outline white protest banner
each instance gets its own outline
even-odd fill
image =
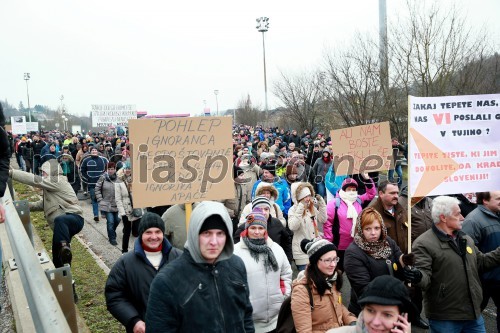
[[[361,172],[382,171],[387,171],[391,165],[392,151],[391,139],[389,122],[383,122],[364,125],[341,129],[333,130],[330,133],[332,144],[334,159],[335,175],[357,174]]]
[[[91,106],[92,114],[92,127],[105,127],[128,126],[128,120],[133,119],[137,119],[137,111],[135,105],[97,105],[95,104]]]
[[[480,95],[433,97],[419,97],[409,96],[410,130],[409,148],[410,194],[418,197],[422,196],[487,191],[500,189],[500,160],[499,156],[500,126],[500,94],[491,95]]]
[[[38,132],[39,130],[39,123],[37,122],[26,122],[26,128],[27,132]]]
[[[26,134],[27,132],[26,120],[25,116],[12,116],[11,118],[12,132],[14,134]]]
[[[132,158],[133,182],[133,201],[134,207],[145,207],[195,202],[199,201],[228,199],[235,197],[234,182],[232,177],[233,163],[232,155],[233,151],[231,134],[232,130],[232,119],[227,117],[190,117],[186,118],[142,119],[130,120],[129,125]]]

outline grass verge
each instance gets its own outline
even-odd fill
[[[76,284],[76,288],[79,299],[77,306],[81,315],[86,323],[91,332],[99,333],[104,332],[109,333],[120,332],[124,332],[124,327],[107,311],[104,294],[104,288],[107,277],[103,270],[98,266],[92,256],[88,253],[83,245],[75,239],[71,243],[73,257],[71,271]],[[47,253],[51,253],[52,241],[52,231],[49,227],[44,217],[43,212],[31,212],[31,221],[36,232],[42,241],[46,249]],[[26,185],[14,181],[14,186],[18,200],[36,200],[36,195],[32,188]]]

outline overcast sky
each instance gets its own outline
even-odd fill
[[[72,114],[89,114],[92,104],[133,104],[150,114],[179,113],[199,114],[204,108],[203,100],[215,113],[216,105],[214,90],[219,90],[218,99],[220,111],[236,107],[240,99],[249,93],[255,105],[264,106],[262,35],[256,29],[256,18],[262,16],[270,17],[270,29],[265,35],[269,109],[279,106],[279,102],[272,94],[271,88],[280,71],[297,72],[317,68],[326,49],[350,43],[356,31],[378,33],[378,0],[322,1],[263,0],[241,1],[236,0],[192,1],[133,1],[129,0],[41,1],[7,0],[0,3],[1,52],[0,57],[0,100],[6,99],[17,108],[20,100],[27,106],[26,85],[23,77],[25,72],[30,72],[29,90],[31,107],[37,104],[58,108],[61,94],[66,108]],[[474,27],[486,26],[498,51],[500,43],[500,0],[456,0],[467,13],[470,22]],[[387,0],[388,20],[395,20],[401,13],[403,0]],[[450,1],[440,0],[443,7],[449,6]]]

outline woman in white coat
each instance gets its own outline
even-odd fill
[[[123,222],[124,227],[123,230],[122,249],[122,253],[128,252],[128,246],[131,232],[134,237],[138,237],[138,227],[143,213],[142,209],[134,209],[133,205],[132,188],[132,173],[130,161],[126,161],[122,169],[117,172],[117,179],[115,185],[115,199],[119,214]]]
[[[294,232],[292,243],[293,258],[299,271],[304,270],[309,262],[309,258],[301,249],[300,244],[303,239],[313,239],[322,237],[323,225],[327,219],[326,208],[326,204],[323,198],[319,195],[314,196],[314,191],[312,185],[307,182],[296,182],[291,185],[291,192],[293,204],[288,213],[288,222],[290,230]],[[318,207],[316,209],[316,203]]]
[[[243,261],[245,265],[247,273],[251,303],[253,308],[253,320],[256,333],[262,333],[271,332],[275,330],[277,323],[278,316],[281,305],[286,297],[290,295],[291,290],[292,270],[284,251],[279,245],[271,240],[267,235],[267,218],[262,210],[255,208],[248,216],[245,230],[241,234],[241,241],[234,246],[234,254],[239,256]]]

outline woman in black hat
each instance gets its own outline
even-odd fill
[[[415,306],[411,301],[407,289],[401,281],[389,275],[384,275],[376,278],[369,283],[358,302],[363,309],[358,318],[356,327],[343,327],[330,330],[326,333],[347,333],[351,332],[360,333],[408,333],[412,331],[408,320],[415,318],[417,311]]]
[[[305,332],[310,332],[314,333],[325,332],[330,329],[347,325],[355,325],[356,317],[348,311],[341,301],[340,291],[342,282],[342,277],[338,273],[336,268],[339,258],[338,259],[335,245],[328,241],[323,239],[318,238],[313,240],[303,239],[300,245],[303,252],[307,253],[309,261],[305,271],[300,272],[297,278],[293,283],[292,289],[291,306],[295,328],[298,333]]]

